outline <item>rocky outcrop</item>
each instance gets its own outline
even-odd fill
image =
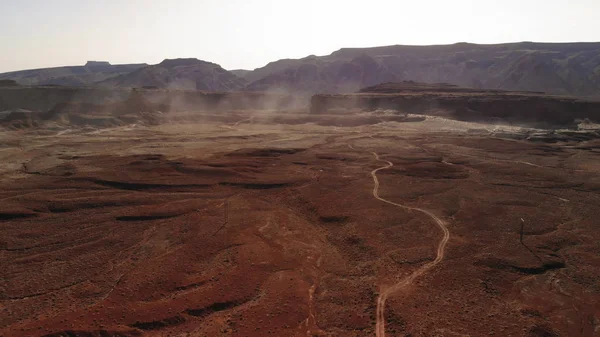
[[[461,120],[488,122],[498,122],[544,126],[570,126],[578,119],[588,119],[594,122],[600,122],[600,102],[567,97],[551,96],[535,93],[471,90],[452,86],[433,88],[425,85],[420,91],[415,85],[409,90],[394,93],[366,92],[344,95],[314,95],[311,100],[311,113],[322,114],[335,109],[349,110],[353,109],[368,110],[391,110],[403,113],[409,113],[440,116]],[[385,91],[391,85],[385,85],[380,89]]]
[[[150,87],[179,90],[227,91],[235,91],[244,87],[246,81],[227,71],[217,64],[192,58],[185,59],[167,59],[159,64],[145,67],[128,74],[126,74],[97,83],[99,86],[108,87],[127,87],[131,88]]]
[[[167,121],[171,118],[170,113],[185,112],[192,114],[200,111],[225,113],[240,110],[280,110],[304,105],[304,101],[294,96],[271,93],[245,92],[233,92],[209,93],[198,91],[151,89],[139,89],[56,87],[20,87],[0,89],[0,126],[11,128],[26,128],[58,125],[105,127],[132,123],[155,124],[163,120]]]
[[[87,61],[85,67],[106,67],[110,67],[111,65],[109,62],[105,61]]]
[[[354,92],[365,86],[373,85],[383,82],[396,80],[397,78],[391,71],[371,57],[365,54],[358,56],[351,60],[330,62],[324,61],[314,56],[303,60],[299,64],[267,76],[248,85],[246,90],[267,91],[281,91],[309,95],[313,93],[325,93]]]
[[[7,115],[0,119],[0,125],[12,129],[17,129],[50,126],[79,126],[106,127],[129,124],[157,124],[159,117],[155,108],[137,92],[132,91],[127,99],[113,103],[95,104],[76,101],[64,102],[58,103],[48,111],[31,111],[19,109],[12,111]]]
[[[129,95],[130,90],[118,89],[86,88],[51,86],[38,86],[34,87],[24,86],[9,88],[0,88],[0,111],[15,109],[24,109],[34,111],[48,111],[58,104],[72,102],[79,102],[93,104],[105,104],[125,100]]]
[[[480,45],[467,43],[433,46],[410,46],[400,45],[369,48],[344,48],[326,56],[312,56],[301,59],[276,61],[243,76],[251,83],[247,87],[252,90],[272,89],[306,91],[313,93],[351,93],[363,87],[389,81],[409,80],[428,83],[443,82],[467,87],[519,91],[540,91],[553,94],[587,96],[600,95],[600,43],[540,43],[524,42],[492,45]]]
[[[0,87],[11,87],[18,86],[18,83],[16,81],[12,80],[0,80]]]

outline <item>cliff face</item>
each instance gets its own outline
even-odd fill
[[[370,48],[345,48],[326,56],[313,56],[301,59],[273,62],[244,76],[250,83],[247,87],[252,90],[280,89],[321,93],[351,93],[363,87],[389,81],[444,82],[473,88],[521,91],[541,91],[553,94],[585,96],[600,96],[600,43],[538,43],[524,42],[495,45],[481,45],[465,43],[435,46],[390,46]]]
[[[199,111],[206,111],[218,113],[226,113],[238,110],[258,110],[285,109],[298,106],[304,102],[294,96],[269,93],[254,93],[234,92],[210,93],[197,91],[136,89],[138,90],[111,88],[43,87],[23,87],[0,87],[0,125],[13,128],[39,127],[52,123],[74,126],[110,126],[134,123],[155,124],[163,118],[169,121],[170,113],[185,112],[193,113]]]
[[[0,111],[14,109],[24,109],[34,111],[46,111],[52,109],[57,103],[80,102],[92,104],[100,104],[111,103],[124,100],[128,97],[130,90],[117,89],[87,88],[48,86],[33,87],[21,86],[22,87],[4,88],[0,88]]]
[[[495,90],[476,90],[444,84],[434,85],[410,83],[399,84],[390,83],[363,89],[361,93],[344,95],[326,94],[313,95],[310,107],[312,114],[329,114],[335,110],[393,110],[399,114],[410,113],[441,116],[456,119],[474,121],[500,121],[517,124],[567,126],[577,119],[588,119],[594,122],[600,122],[600,102],[567,97],[553,96],[532,92],[510,92]],[[36,87],[16,86],[0,88],[0,120],[5,120],[14,112],[10,118],[26,120],[26,125],[36,125],[35,121],[39,119],[45,120],[48,112],[54,112],[56,116],[66,112],[74,117],[69,120],[80,119],[95,115],[122,118],[128,114],[128,120],[135,120],[135,115],[144,112],[163,114],[167,118],[170,113],[204,111],[219,113],[226,113],[238,110],[281,110],[304,107],[306,100],[300,96],[282,93],[246,92],[225,92],[215,93],[196,91],[153,89],[140,89],[56,87]],[[144,120],[150,121],[145,115]]]
[[[265,91],[270,90],[277,90],[291,92],[296,92],[302,94],[325,93],[354,92],[367,85],[374,85],[383,82],[396,80],[397,76],[386,67],[367,55],[361,55],[349,61],[338,61],[328,62],[316,57],[304,59],[298,64],[272,74],[253,82],[246,86],[247,90]]]
[[[0,87],[11,87],[18,86],[18,83],[16,81],[12,80],[0,80]]]
[[[391,92],[393,87],[388,84],[368,89],[374,91],[345,95],[314,95],[311,100],[311,113],[322,114],[335,110],[350,110],[354,109],[367,110],[375,110],[379,109],[392,110],[401,113],[409,113],[440,116],[461,120],[489,122],[502,122],[529,125],[566,126],[570,125],[577,119],[588,119],[595,122],[600,122],[600,101],[593,101],[567,97],[551,96],[538,93],[473,90],[445,85],[437,87],[427,85],[422,87],[416,86],[407,87],[403,90]]]

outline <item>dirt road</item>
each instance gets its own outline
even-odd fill
[[[377,176],[377,172],[383,170],[393,167],[393,163],[389,161],[381,159],[377,153],[371,152],[377,160],[388,164],[372,171],[371,175],[374,181],[373,196],[380,201],[411,211],[416,211],[424,214],[434,220],[437,225],[443,232],[443,237],[438,245],[437,251],[437,255],[434,261],[426,264],[402,280],[391,286],[381,290],[377,300],[376,319],[376,337],[385,337],[385,304],[388,297],[392,294],[402,289],[412,283],[415,279],[435,266],[443,260],[446,245],[450,237],[450,233],[446,226],[444,221],[429,211],[424,209],[399,204],[385,199],[379,196],[379,190],[380,184]]]

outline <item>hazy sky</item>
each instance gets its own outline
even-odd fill
[[[0,0],[0,72],[40,67],[83,64],[88,60],[104,60],[113,63],[157,63],[166,58],[193,57],[221,64],[226,69],[246,68],[252,69],[278,59],[328,54],[342,47],[365,47],[398,44],[445,44],[458,42],[491,43],[522,41],[600,41],[600,0],[371,0],[365,1],[343,0],[31,0]]]

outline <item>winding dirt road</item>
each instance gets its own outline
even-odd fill
[[[434,220],[437,225],[443,232],[443,237],[440,242],[437,249],[437,255],[434,261],[426,264],[402,280],[391,286],[381,290],[377,300],[376,319],[376,337],[385,337],[385,304],[388,297],[392,294],[402,289],[412,283],[415,279],[440,263],[443,259],[446,245],[450,237],[450,233],[444,221],[429,211],[424,209],[399,204],[385,199],[379,196],[379,190],[380,184],[377,176],[377,172],[383,170],[393,167],[393,163],[389,161],[381,159],[377,153],[372,152],[377,161],[384,162],[388,164],[372,171],[371,175],[374,181],[373,196],[377,199],[383,202],[411,211],[416,211],[424,214]]]

